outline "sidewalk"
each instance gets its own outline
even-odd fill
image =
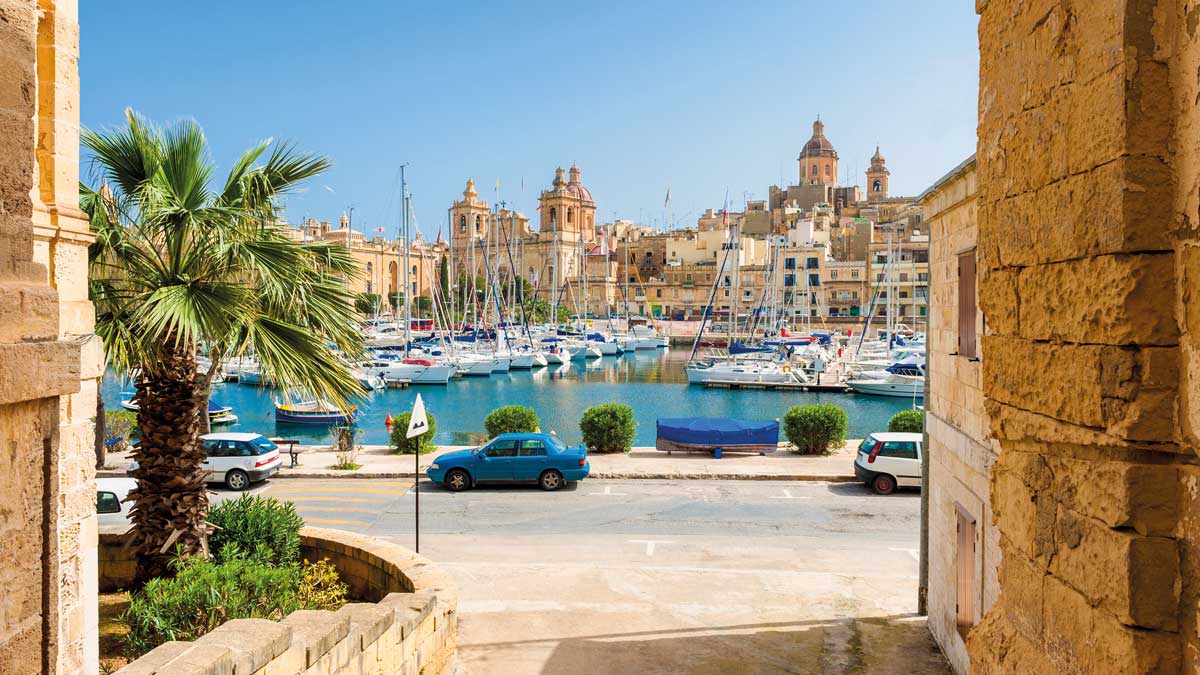
[[[634,448],[629,454],[589,454],[592,478],[607,479],[781,480],[846,482],[855,480],[853,469],[854,450],[861,441],[849,439],[843,448],[823,457],[803,456],[790,453],[783,444],[776,453],[763,456],[728,454],[719,460],[702,453],[676,453],[669,455],[649,447]],[[353,471],[331,469],[338,457],[326,446],[303,446],[298,468],[289,468],[290,458],[281,448],[285,466],[274,478],[413,478],[414,456],[389,454],[387,446],[364,446],[356,458],[361,468]],[[121,453],[110,453],[107,464],[117,469],[97,471],[98,477],[123,477],[129,458]],[[421,474],[439,454],[467,446],[440,446],[438,451],[420,456]]]

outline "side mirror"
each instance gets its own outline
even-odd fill
[[[478,454],[477,452],[477,457],[482,460],[487,460],[488,458],[487,454],[484,452],[479,452]]]
[[[112,514],[121,512],[121,507],[120,502],[116,494],[112,492],[102,491],[97,492],[97,514]]]

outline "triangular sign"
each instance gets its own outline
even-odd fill
[[[428,424],[424,405],[420,394],[418,392],[412,411],[408,428],[406,434],[406,438],[411,438],[422,435],[428,431]]]

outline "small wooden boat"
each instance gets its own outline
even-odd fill
[[[357,416],[357,406],[353,406],[348,409],[342,409],[326,402],[314,400],[294,403],[275,403],[275,416],[276,422],[317,425],[348,424],[355,423]]]
[[[661,451],[671,452],[707,452],[719,457],[724,452],[752,453],[761,455],[775,452],[778,447],[779,425],[777,421],[764,422],[722,418],[674,418],[657,420],[656,448]]]

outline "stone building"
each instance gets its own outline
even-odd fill
[[[868,301],[874,300],[873,316],[886,317],[889,291],[895,294],[893,306],[897,308],[897,320],[914,330],[924,330],[928,321],[929,289],[929,235],[902,223],[890,223],[875,226],[867,263],[870,285]]]
[[[980,341],[986,324],[977,303],[976,258],[978,237],[976,158],[971,157],[928,189],[918,198],[925,207],[930,235],[930,319],[927,335],[929,390],[925,403],[930,474],[928,503],[929,553],[928,626],[957,673],[970,670],[965,635],[995,603],[999,590],[1000,535],[992,516],[989,482],[998,449],[990,431],[983,393]]]
[[[965,638],[972,673],[1178,673],[1200,669],[1200,374],[1200,129],[1196,3],[1147,0],[1031,3],[1020,0],[979,0],[980,85],[977,160],[978,297],[986,322],[980,344],[984,408],[998,458],[991,469],[991,515],[1000,535],[999,597]],[[932,561],[944,541],[930,539]],[[933,428],[930,441],[950,435]]]
[[[888,181],[890,173],[886,166],[886,161],[877,145],[875,153],[870,160],[870,166],[866,172],[867,182],[867,203],[874,203],[888,199]]]
[[[0,673],[98,673],[97,585],[98,581],[94,425],[103,360],[87,286],[87,248],[93,239],[79,205],[79,110],[77,5],[69,0],[0,0],[0,215],[0,448],[0,590]]]

